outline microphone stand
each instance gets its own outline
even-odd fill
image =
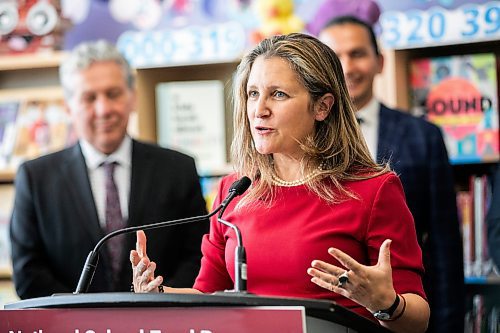
[[[224,206],[220,211],[217,220],[219,222],[234,230],[237,240],[237,247],[235,248],[234,271],[235,280],[234,285],[234,289],[227,292],[241,293],[246,294],[247,292],[247,267],[246,252],[244,247],[240,230],[237,226],[221,218],[225,210],[226,206]]]
[[[89,254],[84,265],[77,287],[74,294],[87,293],[97,267],[99,256],[99,250],[108,239],[126,233],[142,230],[149,230],[166,226],[171,226],[185,224],[185,223],[200,222],[209,218],[217,213],[223,206],[220,206],[209,214],[201,216],[162,222],[125,228],[113,231],[105,236],[100,240]]]

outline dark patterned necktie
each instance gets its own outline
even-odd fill
[[[114,178],[114,169],[117,164],[115,161],[110,163],[104,163],[103,166],[105,173],[105,179],[106,199],[105,212],[106,232],[109,233],[124,227],[124,223],[121,211],[118,190]],[[122,242],[123,240],[123,236],[117,236],[108,240],[108,249],[110,256],[113,275],[113,282],[115,283],[118,279],[119,270],[120,270],[121,257],[123,246]]]

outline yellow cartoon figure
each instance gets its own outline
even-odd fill
[[[255,31],[252,38],[256,44],[263,39],[270,36],[277,35],[286,34],[294,32],[301,32],[304,28],[304,22],[299,17],[294,14],[294,4],[293,0],[258,0],[256,5],[262,23],[258,31]]]

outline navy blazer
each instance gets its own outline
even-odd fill
[[[16,195],[10,227],[13,267],[13,278],[18,295],[24,299],[74,291],[87,256],[96,244],[105,234],[100,226],[85,162],[79,143],[69,148],[28,162],[20,166],[15,179]],[[128,226],[132,226],[206,214],[206,208],[193,159],[183,154],[133,140],[132,147],[131,179]],[[199,270],[201,257],[201,238],[208,230],[208,219],[205,223],[196,223],[147,231],[148,240],[147,249],[149,257],[158,264],[157,272],[165,278],[168,286],[191,287]],[[125,236],[121,278],[117,287],[111,285],[109,257],[105,247],[101,248],[98,266],[89,292],[114,291],[129,291],[132,278],[129,251],[135,248],[135,234]]]
[[[429,332],[463,332],[465,287],[464,282],[462,242],[459,228],[453,175],[442,134],[438,127],[424,120],[403,112],[381,105],[380,112],[377,158],[378,162],[389,162],[394,171],[399,175],[403,185],[408,205],[414,217],[418,240],[422,248],[425,269],[424,286],[430,305],[431,313]]]

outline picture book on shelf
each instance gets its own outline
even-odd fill
[[[498,106],[498,90],[495,54],[473,54],[441,57],[413,59],[410,64],[410,86],[412,101],[412,113],[418,116],[422,116],[431,122],[439,125],[442,129],[451,164],[490,162],[499,160],[499,129]]]
[[[14,200],[14,186],[10,184],[0,184],[0,198],[3,198],[0,201],[0,278],[10,275],[11,270],[10,242],[8,234],[8,228]]]
[[[0,104],[0,169],[7,168],[13,148],[15,137],[16,132],[15,130],[16,120],[20,103],[17,101],[2,101]]]
[[[23,101],[16,119],[16,131],[14,145],[11,156],[11,165],[15,168],[22,162],[55,151],[62,149],[75,141],[76,137],[72,128],[69,114],[65,110],[62,99],[32,99]]]

